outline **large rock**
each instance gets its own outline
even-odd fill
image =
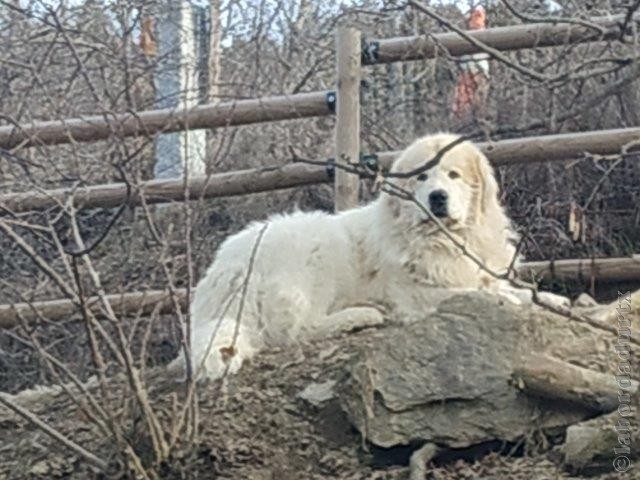
[[[594,411],[581,406],[529,397],[513,385],[512,374],[515,367],[525,353],[540,352],[583,367],[602,372],[612,372],[615,365],[614,335],[544,311],[536,307],[517,307],[485,294],[472,293],[455,296],[440,304],[435,313],[425,315],[423,320],[388,331],[378,342],[364,347],[351,366],[348,379],[341,391],[342,405],[353,422],[368,441],[382,448],[424,442],[458,448],[496,439],[512,441],[537,428],[565,427],[593,415]]]

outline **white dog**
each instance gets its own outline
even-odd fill
[[[203,364],[205,376],[216,378],[236,371],[247,358],[266,346],[281,346],[383,321],[383,315],[371,304],[402,305],[413,302],[420,293],[435,287],[458,288],[493,288],[496,282],[454,244],[417,204],[382,192],[380,197],[368,205],[335,215],[318,212],[273,216],[266,222],[254,223],[222,244],[212,265],[197,286],[191,308],[193,326],[191,339],[193,367],[197,370]],[[498,188],[491,166],[483,154],[470,142],[462,142],[447,151],[435,167],[410,178],[391,177],[390,181],[409,191],[490,269],[503,273],[511,263],[515,252],[510,223],[498,201]],[[458,138],[448,133],[418,139],[400,155],[391,169],[392,173],[410,172],[420,167]]]

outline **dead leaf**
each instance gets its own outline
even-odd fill
[[[140,47],[145,55],[145,56],[150,57],[154,57],[157,52],[157,45],[154,34],[153,29],[153,18],[147,18],[143,20],[141,36],[140,37]]]
[[[568,230],[571,235],[574,242],[580,241],[585,242],[585,235],[584,214],[580,206],[575,202],[571,200],[570,207],[568,226]]]
[[[228,346],[230,347],[222,347],[219,349],[223,362],[228,363],[231,358],[235,355],[235,350],[233,346]]]

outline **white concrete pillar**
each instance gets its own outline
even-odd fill
[[[197,29],[196,12],[188,0],[166,0],[160,7],[157,21],[158,63],[155,74],[156,104],[158,108],[174,108],[179,109],[193,107],[200,103],[199,72],[199,41]],[[155,178],[161,179],[183,176],[188,168],[189,176],[204,174],[206,158],[206,130],[191,130],[189,131],[157,135],[156,141],[156,161],[154,169]]]

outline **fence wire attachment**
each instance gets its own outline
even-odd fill
[[[335,179],[335,158],[330,158],[326,161],[326,165],[325,169],[328,177],[330,181],[334,181]]]
[[[362,64],[373,64],[377,63],[378,59],[379,49],[379,41],[372,41],[370,42],[363,38],[362,45]]]
[[[377,173],[379,170],[379,160],[377,154],[361,154],[359,161],[360,166],[364,168],[368,171],[372,173]]]
[[[327,106],[329,109],[331,113],[335,114],[336,112],[337,93],[334,91],[328,91],[326,95],[325,99]]]

